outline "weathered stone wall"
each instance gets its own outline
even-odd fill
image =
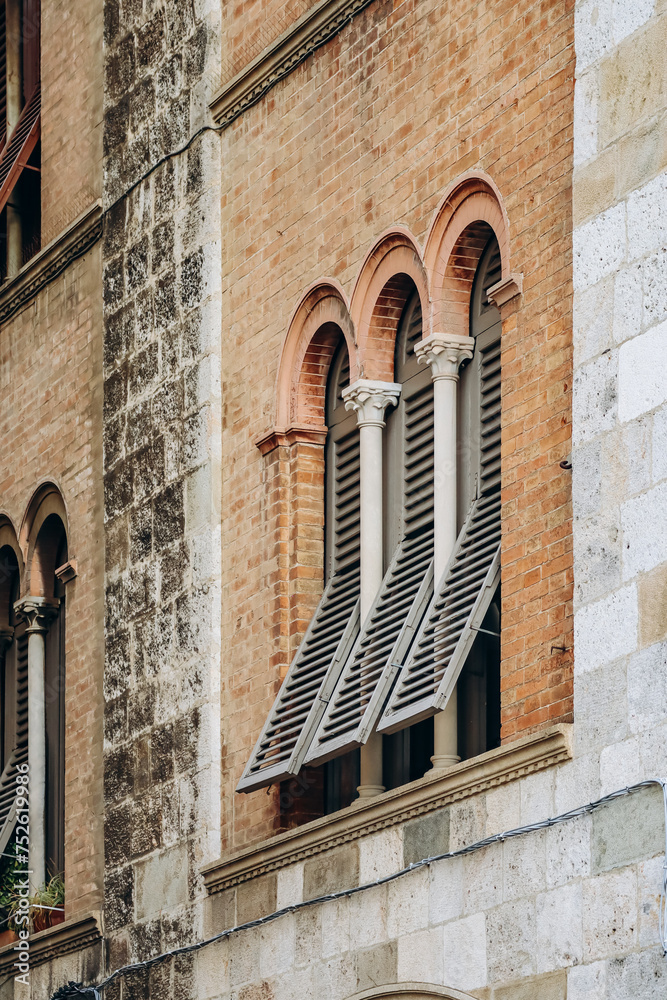
[[[105,487],[106,556],[105,771],[105,922],[111,967],[198,938],[201,929],[191,902],[200,894],[199,867],[220,852],[220,503],[220,195],[219,140],[209,131],[155,170],[158,162],[181,149],[209,119],[207,105],[219,76],[220,4],[174,0],[158,5],[108,0],[105,5],[105,206],[108,211],[104,243]]]
[[[407,982],[440,984],[486,1000],[566,1000],[656,1000],[664,994],[667,966],[657,945],[658,901],[664,846],[663,796],[657,787],[614,802],[589,815],[494,845],[464,857],[439,861],[391,882],[342,899],[317,904],[283,916],[261,928],[248,929],[202,951],[196,958],[197,991],[201,1000],[226,1000],[236,996],[290,1000],[309,995],[343,1000],[371,987]],[[278,873],[278,907],[384,877],[421,858],[466,846],[502,829],[535,821],[547,809],[559,808],[558,778],[553,773],[524,780],[370,837]],[[267,897],[256,891],[252,908],[250,887],[239,887],[235,906],[228,898],[223,909],[229,924],[260,916]],[[222,929],[223,905],[220,901],[210,932]]]
[[[667,98],[664,52],[667,41],[667,7],[664,3],[608,4],[578,4],[574,198],[574,348],[573,483],[575,571],[575,727],[579,769],[606,790],[667,770],[667,691],[665,684],[667,545],[667,381],[665,374],[667,302],[664,279],[667,266],[667,150],[664,144]]]

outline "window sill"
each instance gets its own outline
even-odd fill
[[[30,964],[31,968],[53,960],[67,954],[80,951],[102,940],[101,917],[97,911],[77,920],[67,920],[30,936],[29,941]],[[13,972],[13,966],[16,959],[15,944],[11,943],[0,950],[0,976]]]
[[[371,799],[357,801],[345,809],[276,836],[262,843],[248,847],[201,870],[208,893],[217,893],[373,833],[401,823],[571,759],[571,725],[561,724],[505,745],[439,773],[429,773],[419,780]]]
[[[102,202],[98,201],[92,205],[56,237],[32,257],[15,276],[0,284],[0,324],[5,322],[36,297],[42,288],[68,267],[70,263],[85,253],[102,236],[103,224]]]

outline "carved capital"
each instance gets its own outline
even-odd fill
[[[26,634],[44,634],[57,614],[60,603],[59,599],[34,596],[27,596],[14,604],[14,610],[20,620],[27,622]]]
[[[464,360],[472,359],[474,347],[474,338],[468,337],[439,334],[435,333],[415,344],[415,353],[419,362],[431,366],[433,382],[439,379],[458,380],[459,369]]]
[[[342,394],[347,410],[354,410],[357,415],[358,426],[374,426],[385,427],[385,411],[387,407],[396,405],[400,396],[401,388],[399,384],[364,379],[360,379],[343,390]]]
[[[14,628],[7,625],[0,625],[0,657],[11,644],[13,640]]]

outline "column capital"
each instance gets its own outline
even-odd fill
[[[364,379],[360,379],[343,390],[342,394],[347,410],[354,410],[357,415],[358,426],[374,426],[385,427],[385,411],[388,406],[396,405],[400,396],[401,388],[400,384]]]
[[[28,595],[14,604],[14,610],[18,617],[27,623],[26,634],[40,633],[44,634],[48,629],[50,624],[57,614],[60,602],[58,598],[50,598]]]
[[[458,380],[458,374],[460,366],[464,360],[472,359],[474,347],[474,338],[451,334],[450,335],[435,333],[415,344],[415,354],[420,364],[428,364],[431,366],[433,382],[442,379]]]

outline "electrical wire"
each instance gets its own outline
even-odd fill
[[[665,825],[665,855],[658,917],[660,941],[663,949],[663,956],[667,956],[667,781],[663,779],[648,779],[613,792],[599,799],[559,815],[496,834],[457,850],[438,854],[413,863],[399,871],[356,887],[349,888],[290,905],[265,916],[224,930],[207,939],[188,945],[181,946],[148,959],[119,968],[96,986],[85,987],[80,983],[71,982],[54,993],[50,1000],[67,1000],[78,995],[93,993],[98,1000],[106,987],[120,977],[149,968],[161,962],[177,956],[193,953],[240,932],[267,924],[281,917],[304,908],[351,896],[375,887],[392,882],[419,869],[437,862],[464,856],[509,839],[548,828],[591,813],[617,799],[655,785],[662,788]]]

